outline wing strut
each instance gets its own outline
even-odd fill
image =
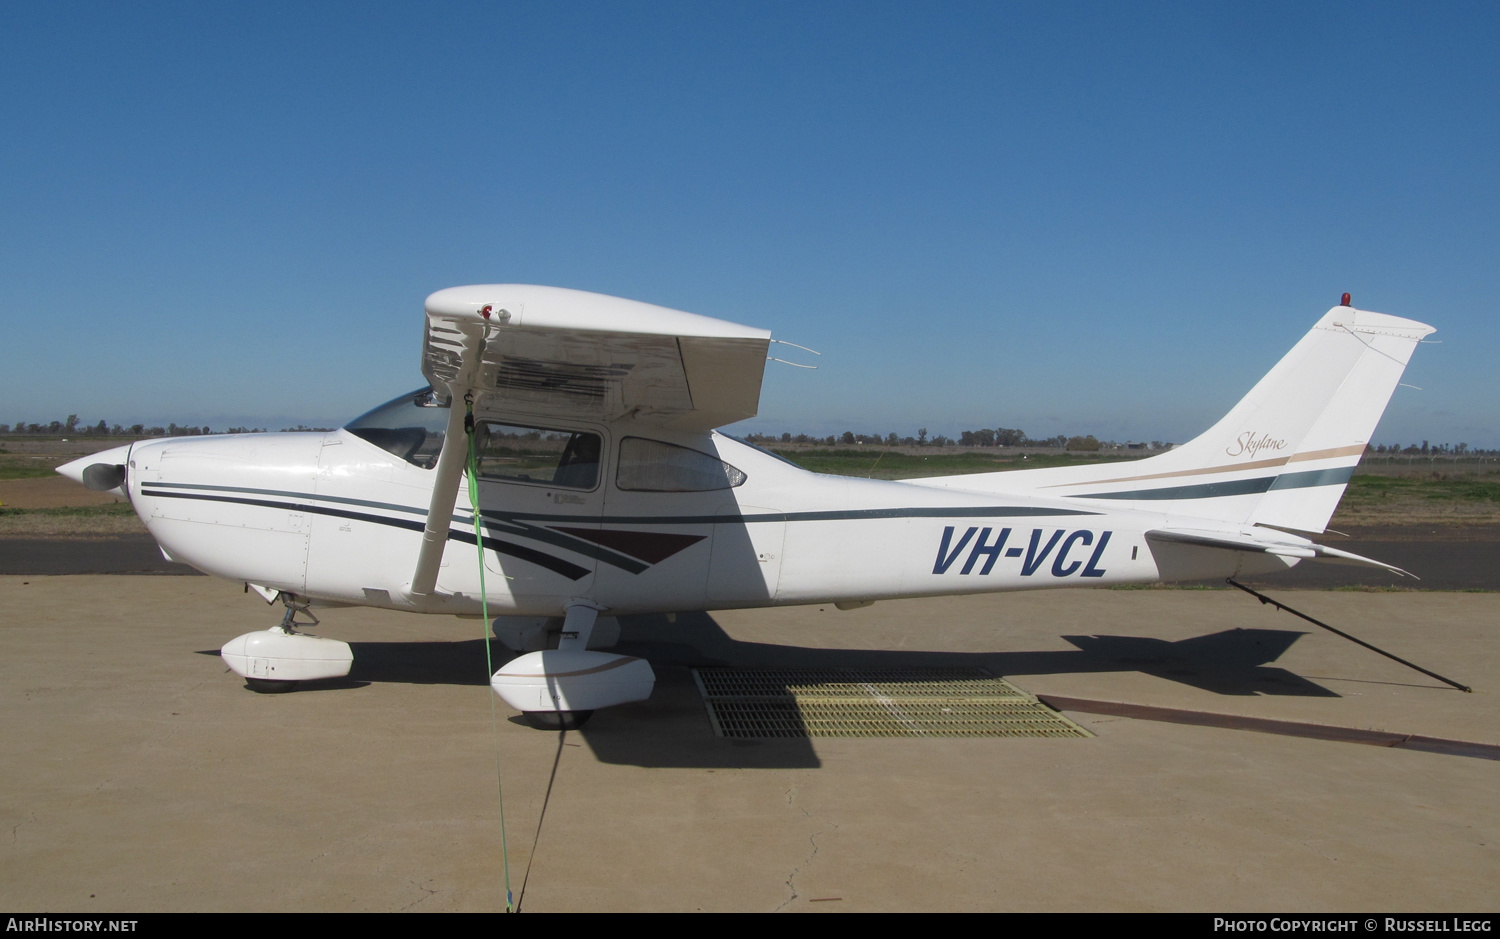
[[[458,491],[467,456],[467,441],[465,429],[465,412],[457,403],[475,387],[483,359],[485,326],[481,323],[449,322],[463,336],[458,345],[459,363],[455,376],[446,382],[450,400],[448,424],[436,467],[429,509],[410,589],[413,597],[428,597],[434,593],[438,572],[446,545]]]
[[[1226,578],[1228,584],[1257,598],[1263,604],[1269,604],[1279,610],[1288,612],[1344,638],[1424,674],[1447,684],[1463,692],[1472,693],[1472,688],[1447,678],[1370,644],[1260,593],[1231,578]]]

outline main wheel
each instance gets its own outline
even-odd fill
[[[293,680],[277,680],[254,678],[245,678],[246,684],[252,691],[263,694],[273,694],[290,692],[297,686],[298,682]]]
[[[536,729],[557,731],[574,730],[581,728],[593,714],[593,710],[580,710],[578,711],[537,711],[523,712],[523,717],[528,724]]]

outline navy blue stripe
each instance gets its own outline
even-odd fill
[[[315,499],[319,501],[384,509],[414,514],[427,515],[426,509],[390,503],[291,491],[213,485],[155,482],[142,482],[143,487],[154,489],[164,488],[199,491],[240,493],[275,496],[298,499]]]
[[[691,516],[602,516],[587,518],[581,516],[527,513],[483,512],[484,516],[516,521],[589,521],[610,524],[686,525],[908,518],[1006,518],[1019,517],[1090,516],[1102,514],[1096,511],[1034,506],[983,506],[979,507],[915,507],[744,514],[726,514]]]
[[[1286,473],[1278,476],[1271,489],[1277,490],[1314,487],[1328,485],[1344,485],[1352,478],[1354,467],[1344,467],[1294,473]]]
[[[1078,494],[1077,498],[1127,500],[1161,500],[1202,499],[1249,494],[1262,493],[1270,489],[1276,477],[1257,478],[1205,484],[1103,493]]]
[[[631,573],[640,573],[648,567],[639,561],[596,544],[533,526],[513,524],[507,529],[507,533],[551,544],[621,568]],[[390,503],[287,491],[193,484],[143,482],[143,491],[152,495],[170,495],[160,487],[215,492],[230,492],[280,496],[297,499],[312,498],[320,501],[384,509],[411,514],[426,515],[428,510]],[[454,513],[451,520],[464,525],[472,525],[472,516]],[[510,520],[493,513],[482,513],[484,517],[504,521]],[[249,500],[224,498],[219,501],[236,501],[245,504],[262,504]],[[320,514],[348,517],[329,511]],[[563,516],[569,520],[577,521],[577,516]],[[425,526],[419,523],[416,530],[422,530]],[[362,518],[376,518],[373,516],[358,516]]]
[[[1352,476],[1354,467],[1342,467],[1212,483],[1115,492],[1082,494],[1074,497],[1078,498],[1144,501],[1202,499],[1261,493],[1268,491],[1345,484]]]
[[[482,517],[505,521],[526,521],[615,524],[722,524],[903,518],[990,518],[1076,516],[1097,515],[1096,511],[1035,506],[975,506],[971,507],[912,507],[778,513],[652,516],[589,516],[574,514],[515,513],[482,510]],[[287,491],[172,483],[144,482],[147,494],[164,494],[160,487],[270,495],[387,509],[412,514],[427,515],[426,509],[387,503]],[[469,517],[454,515],[455,521],[468,522]]]
[[[157,490],[146,493],[156,497],[223,502],[279,509],[361,521],[418,532],[425,530],[425,523],[417,520],[397,519],[381,516],[301,503],[281,502],[205,494],[182,493]],[[484,546],[497,553],[529,562],[576,581],[590,573],[586,568],[530,548],[486,536],[483,540]],[[450,530],[447,538],[475,545],[475,535],[471,532]]]
[[[506,533],[553,545],[604,562],[633,574],[644,572],[650,566],[636,559],[590,541],[542,527],[512,520],[496,513],[481,512],[482,523],[486,529],[498,528]],[[464,520],[472,527],[472,517]]]
[[[492,538],[486,536],[483,540],[483,545],[497,553],[509,556],[535,564],[576,581],[591,573],[588,569],[533,549]],[[475,545],[475,535],[471,532],[450,530],[448,534],[449,540],[456,540]]]

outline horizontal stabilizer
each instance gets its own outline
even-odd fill
[[[1146,537],[1151,540],[1254,553],[1264,553],[1289,558],[1327,561],[1380,568],[1400,576],[1418,578],[1409,572],[1384,562],[1291,536],[1273,539],[1260,537],[1244,532],[1182,529],[1157,529],[1146,532]]]

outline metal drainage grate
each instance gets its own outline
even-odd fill
[[[1008,683],[978,668],[854,669],[752,669],[708,668],[692,670],[717,736],[736,738],[819,737],[1089,737],[1090,733]]]

